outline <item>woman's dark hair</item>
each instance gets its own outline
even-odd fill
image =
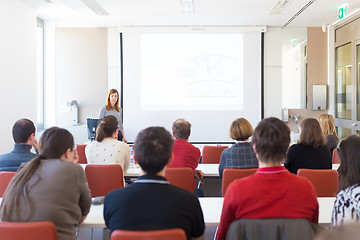
[[[351,186],[360,184],[360,136],[356,135],[352,135],[341,141],[339,147],[338,152],[341,162],[339,170],[340,175],[339,182],[339,191],[347,188]]]
[[[253,133],[253,129],[250,123],[244,118],[238,118],[232,122],[230,129],[230,137],[235,140],[240,141],[244,141],[250,138]]]
[[[53,127],[46,130],[42,135],[39,142],[39,155],[27,163],[22,169],[18,171],[10,182],[4,194],[0,209],[0,215],[2,221],[10,221],[13,212],[15,211],[16,214],[22,214],[18,212],[19,200],[22,198],[27,199],[29,205],[30,203],[29,199],[27,198],[28,188],[25,187],[26,182],[33,176],[40,163],[42,159],[59,159],[68,149],[73,150],[74,144],[73,136],[71,134],[68,130],[56,127]]]
[[[256,148],[256,153],[260,161],[266,163],[274,162],[279,163],[283,161],[286,157],[286,152],[289,146],[290,140],[290,130],[288,126],[282,121],[274,117],[270,117],[261,121],[255,129],[252,138],[252,143]]]
[[[325,143],[325,138],[323,134],[322,130],[320,126],[319,121],[313,118],[307,118],[302,121],[301,126],[300,140],[299,143],[306,145],[312,146],[315,148],[317,148],[324,145]]]
[[[161,171],[168,163],[171,155],[174,141],[171,135],[165,128],[161,127],[150,127],[143,130],[137,135],[134,146],[135,152],[135,157],[137,161],[143,170],[150,175],[154,175]]]
[[[118,121],[114,116],[110,115],[104,117],[98,126],[96,132],[96,141],[100,142],[105,138],[111,137],[118,128]]]

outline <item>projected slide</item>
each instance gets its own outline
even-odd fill
[[[243,80],[243,34],[238,33],[236,34],[141,34],[141,41],[140,49],[141,57],[141,110],[191,110],[243,110],[244,97]]]

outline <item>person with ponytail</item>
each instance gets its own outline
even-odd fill
[[[101,108],[99,114],[99,121],[103,120],[105,116],[113,115],[117,120],[118,122],[118,129],[119,133],[118,136],[118,140],[122,140],[126,143],[128,142],[127,141],[125,137],[124,132],[123,126],[121,118],[121,110],[122,110],[119,106],[119,94],[117,90],[115,89],[110,89],[107,96],[106,105]]]
[[[18,171],[9,184],[4,194],[0,209],[0,213],[1,221],[20,222],[51,221],[56,225],[58,240],[76,240],[75,226],[84,221],[90,209],[91,203],[91,194],[87,182],[86,176],[81,166],[77,164],[78,156],[74,146],[74,142],[73,137],[70,132],[65,129],[53,127],[46,130],[42,135],[39,142],[39,155],[27,163],[23,168]]]
[[[85,149],[85,152],[88,164],[119,164],[122,168],[124,172],[127,171],[130,165],[130,150],[128,145],[122,142],[117,140],[118,136],[118,121],[114,116],[110,115],[109,116],[105,116],[98,126],[96,132],[96,136],[95,141],[88,144]]]

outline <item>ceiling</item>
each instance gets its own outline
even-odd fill
[[[37,10],[38,17],[45,19],[50,19],[55,20],[58,27],[105,27],[128,26],[282,26],[297,13],[308,3],[315,1],[288,25],[291,26],[296,26],[319,27],[323,25],[328,25],[334,22],[338,19],[338,8],[343,4],[348,3],[348,14],[360,8],[360,0],[289,0],[287,5],[281,14],[277,15],[268,15],[278,0],[189,0],[193,2],[193,14],[183,14],[180,2],[185,0],[90,0],[95,1],[110,14],[106,16],[99,16],[96,14],[80,0],[21,0]]]

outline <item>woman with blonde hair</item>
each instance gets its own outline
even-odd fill
[[[128,142],[127,141],[125,137],[124,132],[123,126],[121,118],[121,112],[122,110],[119,105],[119,94],[117,90],[115,89],[110,89],[107,96],[106,105],[101,108],[99,114],[99,121],[101,121],[105,116],[112,115],[117,119],[118,123],[118,129],[119,131],[118,140],[122,140],[126,143]]]
[[[286,169],[295,174],[297,174],[298,169],[302,168],[309,169],[332,169],[332,164],[331,157],[329,149],[325,145],[325,138],[321,130],[320,124],[316,119],[312,118],[306,118],[301,123],[300,140],[298,144],[295,144],[290,147],[287,153],[287,160],[284,165]]]
[[[72,134],[64,129],[54,127],[47,130],[43,133],[39,142],[39,155],[27,163],[22,169],[18,171],[9,184],[4,194],[0,209],[1,221],[18,222],[50,221],[55,224],[59,240],[76,240],[75,227],[83,221],[89,212],[91,204],[91,195],[83,168],[77,163],[78,157],[76,150],[74,148],[74,142]]]
[[[253,132],[253,129],[250,123],[244,118],[238,118],[231,123],[230,130],[230,137],[237,141],[234,145],[229,148],[225,149],[224,150],[221,155],[219,166],[219,174],[222,178],[222,174],[225,168],[258,168],[258,161],[255,153],[249,140]]]
[[[334,149],[337,147],[338,143],[338,136],[336,130],[333,116],[329,114],[321,114],[319,117],[319,122],[323,133],[326,139],[326,145],[329,149],[332,156],[332,154]]]
[[[122,167],[123,171],[127,171],[130,165],[130,150],[127,144],[117,140],[118,136],[118,121],[114,116],[110,115],[104,117],[97,128],[95,141],[90,143],[86,146],[85,151],[86,156],[88,164],[118,164]]]

